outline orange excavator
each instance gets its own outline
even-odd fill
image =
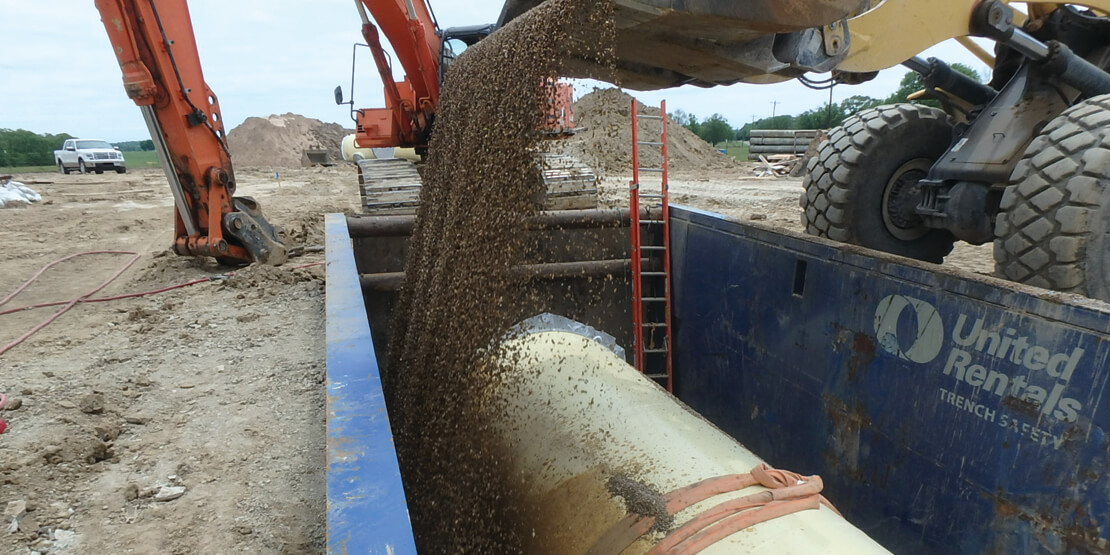
[[[255,262],[278,265],[286,261],[288,253],[280,230],[265,219],[257,202],[248,197],[235,197],[236,184],[217,98],[204,80],[186,0],[96,0],[96,4],[121,67],[126,93],[141,109],[170,184],[176,207],[174,252],[186,256],[211,256],[226,264],[244,264]]]
[[[95,0],[120,65],[127,95],[140,107],[173,192],[176,207],[174,252],[186,256],[210,256],[229,264],[262,263],[279,265],[289,257],[280,229],[266,221],[257,202],[248,197],[234,197],[236,185],[218,100],[205,82],[186,0]],[[415,148],[420,153],[426,152],[436,112],[442,78],[457,52],[490,34],[496,26],[488,25],[440,31],[432,12],[424,0],[356,0],[364,34],[385,84],[386,108],[355,110],[358,146]],[[384,174],[381,165],[365,164],[359,169],[367,211],[415,211],[420,187],[419,173],[406,161],[388,160]],[[553,88],[548,127],[561,132],[574,127],[569,86],[563,85]],[[371,14],[390,41],[407,76],[403,81],[394,82],[391,65],[378,37],[378,27],[371,23]]]
[[[449,66],[462,51],[490,35],[498,26],[491,24],[440,29],[430,5],[423,0],[360,0],[356,3],[362,22],[362,34],[370,50],[384,85],[386,108],[352,110],[356,124],[356,145],[360,148],[413,148],[422,153],[427,150],[440,96],[440,86]],[[568,134],[574,127],[572,98],[573,90],[569,84],[552,80],[544,84],[548,92],[549,102],[543,128],[553,135]],[[406,75],[404,80],[395,82],[389,57],[380,40],[379,29],[391,44]],[[336,87],[337,104],[354,104],[343,101],[342,88]]]
[[[413,214],[419,203],[421,176],[412,161],[392,157],[393,148],[411,149],[419,156],[426,156],[435,121],[442,82],[450,65],[462,51],[482,40],[497,29],[497,25],[489,24],[441,29],[429,4],[424,0],[356,0],[364,38],[369,49],[384,86],[385,108],[355,109],[353,100],[345,101],[341,86],[335,89],[335,103],[350,105],[356,126],[354,147],[373,150],[369,155],[354,158],[359,167],[359,179],[364,211],[373,214]],[[596,208],[596,176],[592,170],[573,157],[542,152],[536,165],[548,189],[544,205],[549,209]],[[544,83],[537,83],[545,92],[547,103],[543,120],[537,123],[549,138],[559,138],[574,134],[573,88],[568,83],[549,79]],[[406,77],[400,81],[394,80],[392,63],[379,35],[385,34]]]
[[[439,98],[443,41],[437,33],[438,26],[428,5],[422,0],[395,0],[381,1],[361,0],[356,3],[362,22],[362,34],[371,52],[384,84],[386,108],[354,110],[356,125],[356,145],[361,148],[379,148],[398,147],[426,149],[429,140]],[[405,80],[398,82],[394,80],[390,61],[379,37],[379,27],[394,47],[398,61],[406,72]],[[473,43],[492,32],[492,27],[475,30]],[[343,103],[341,88],[336,88],[336,103]],[[370,13],[378,26],[371,22]]]

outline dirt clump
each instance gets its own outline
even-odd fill
[[[231,288],[259,292],[262,296],[282,294],[290,286],[306,282],[321,281],[325,278],[323,267],[315,266],[308,268],[285,267],[279,268],[271,266],[253,265],[237,270],[222,283]]]
[[[572,138],[554,143],[554,147],[558,152],[575,156],[602,175],[631,173],[632,167],[632,144],[631,105],[633,97],[618,89],[596,89],[575,102],[575,112],[577,124],[581,131]],[[740,162],[724,154],[689,130],[668,119],[668,150],[669,166],[672,171],[696,171],[741,168]],[[641,141],[658,141],[660,130],[660,120],[641,120],[638,125]],[[661,154],[657,147],[641,147],[641,167],[661,167]],[[639,104],[638,114],[658,117],[660,108]]]
[[[339,124],[322,122],[318,120],[291,113],[281,115],[272,115],[267,118],[253,117],[247,119],[229,133],[227,139],[233,162],[238,167],[246,166],[261,167],[301,167],[303,152],[308,149],[328,150],[331,160],[342,160],[341,148],[343,137],[355,131],[346,129]]]
[[[431,553],[520,553],[525,543],[508,462],[491,442],[499,408],[491,405],[491,392],[500,381],[501,371],[484,354],[522,316],[519,309],[527,294],[523,279],[510,270],[524,258],[524,219],[538,210],[533,200],[543,186],[533,167],[544,100],[541,84],[546,77],[560,74],[568,56],[589,57],[611,67],[612,3],[581,0],[549,0],[460,55],[447,75],[421,197],[421,207],[406,269],[407,277],[397,309],[385,383],[419,549]]]
[[[643,482],[622,474],[618,474],[610,478],[607,484],[609,490],[612,495],[622,498],[628,511],[631,513],[655,519],[655,523],[652,528],[653,531],[667,531],[673,527],[675,519],[666,508],[666,501],[662,495]]]
[[[0,553],[325,553],[326,539],[325,315],[322,267],[296,268],[325,260],[322,253],[312,251],[280,268],[233,269],[208,260],[179,257],[167,250],[174,237],[172,199],[162,170],[138,168],[118,176],[25,174],[20,180],[45,182],[36,186],[48,201],[4,213],[10,256],[0,257],[0,298],[13,291],[47,263],[90,248],[141,252],[143,258],[97,295],[106,297],[149,291],[235,271],[239,279],[220,279],[146,296],[79,305],[0,357],[0,392],[20,401],[18,409],[0,412],[9,427],[0,437],[0,510],[12,502],[26,507],[16,532],[7,533],[15,517],[6,518],[0,538]],[[239,193],[260,199],[270,220],[289,229],[307,224],[311,244],[319,244],[324,212],[358,209],[350,174],[331,168],[283,169],[280,189],[271,172],[237,171]],[[54,266],[0,310],[78,298],[117,272],[129,256],[104,254],[79,258]],[[57,306],[11,313],[0,317],[0,345],[8,344],[56,312]]]

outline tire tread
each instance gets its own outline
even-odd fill
[[[1107,299],[1110,288],[1101,269],[1109,263],[1110,253],[1095,253],[1098,235],[1106,231],[1105,216],[1110,207],[1110,150],[1099,147],[1110,138],[1110,94],[1087,100],[1070,108],[1046,127],[1042,135],[1031,143],[1003,195],[1002,208],[996,222],[994,251],[997,277],[1060,291]]]
[[[863,239],[852,224],[855,217],[853,179],[867,171],[865,161],[883,147],[883,137],[900,127],[913,124],[918,120],[940,120],[951,127],[951,121],[944,111],[911,103],[880,106],[860,113],[848,119],[830,133],[828,139],[819,144],[817,155],[810,161],[803,185],[805,192],[799,200],[803,209],[802,222],[807,234],[861,245]],[[951,244],[939,256],[945,256],[953,249]]]

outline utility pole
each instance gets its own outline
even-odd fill
[[[777,114],[777,104],[780,102],[776,100],[777,101],[772,101],[773,107],[773,111],[771,127],[777,129],[777,124],[776,120]]]
[[[828,129],[832,127],[831,122],[831,114],[833,99],[833,93],[835,85],[829,87],[829,100],[827,105],[826,116],[826,124],[825,128]]]

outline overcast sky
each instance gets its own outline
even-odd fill
[[[219,97],[228,131],[249,117],[291,112],[351,127],[348,109],[334,105],[332,90],[341,83],[349,95],[352,45],[361,41],[360,24],[353,0],[193,0],[189,3],[207,83]],[[54,1],[0,0],[0,128],[21,128],[40,133],[68,133],[75,136],[103,138],[114,142],[149,138],[139,111],[123,91],[119,67],[92,0],[66,0]],[[706,90],[690,87],[647,93],[632,93],[649,105],[667,98],[669,111],[680,109],[703,118],[719,111],[735,126],[771,115],[776,100],[778,115],[796,113],[825,104],[829,93],[809,90],[795,82],[775,85],[737,85]],[[495,22],[504,0],[432,0],[441,27]],[[859,94],[884,98],[895,90],[906,70],[897,67],[883,72],[877,80],[859,87],[837,87],[833,101]],[[383,107],[382,88],[364,48],[355,100],[359,107]],[[952,42],[928,52],[947,61],[963,61],[985,73],[987,68]],[[592,84],[578,83],[578,95],[588,92]]]

